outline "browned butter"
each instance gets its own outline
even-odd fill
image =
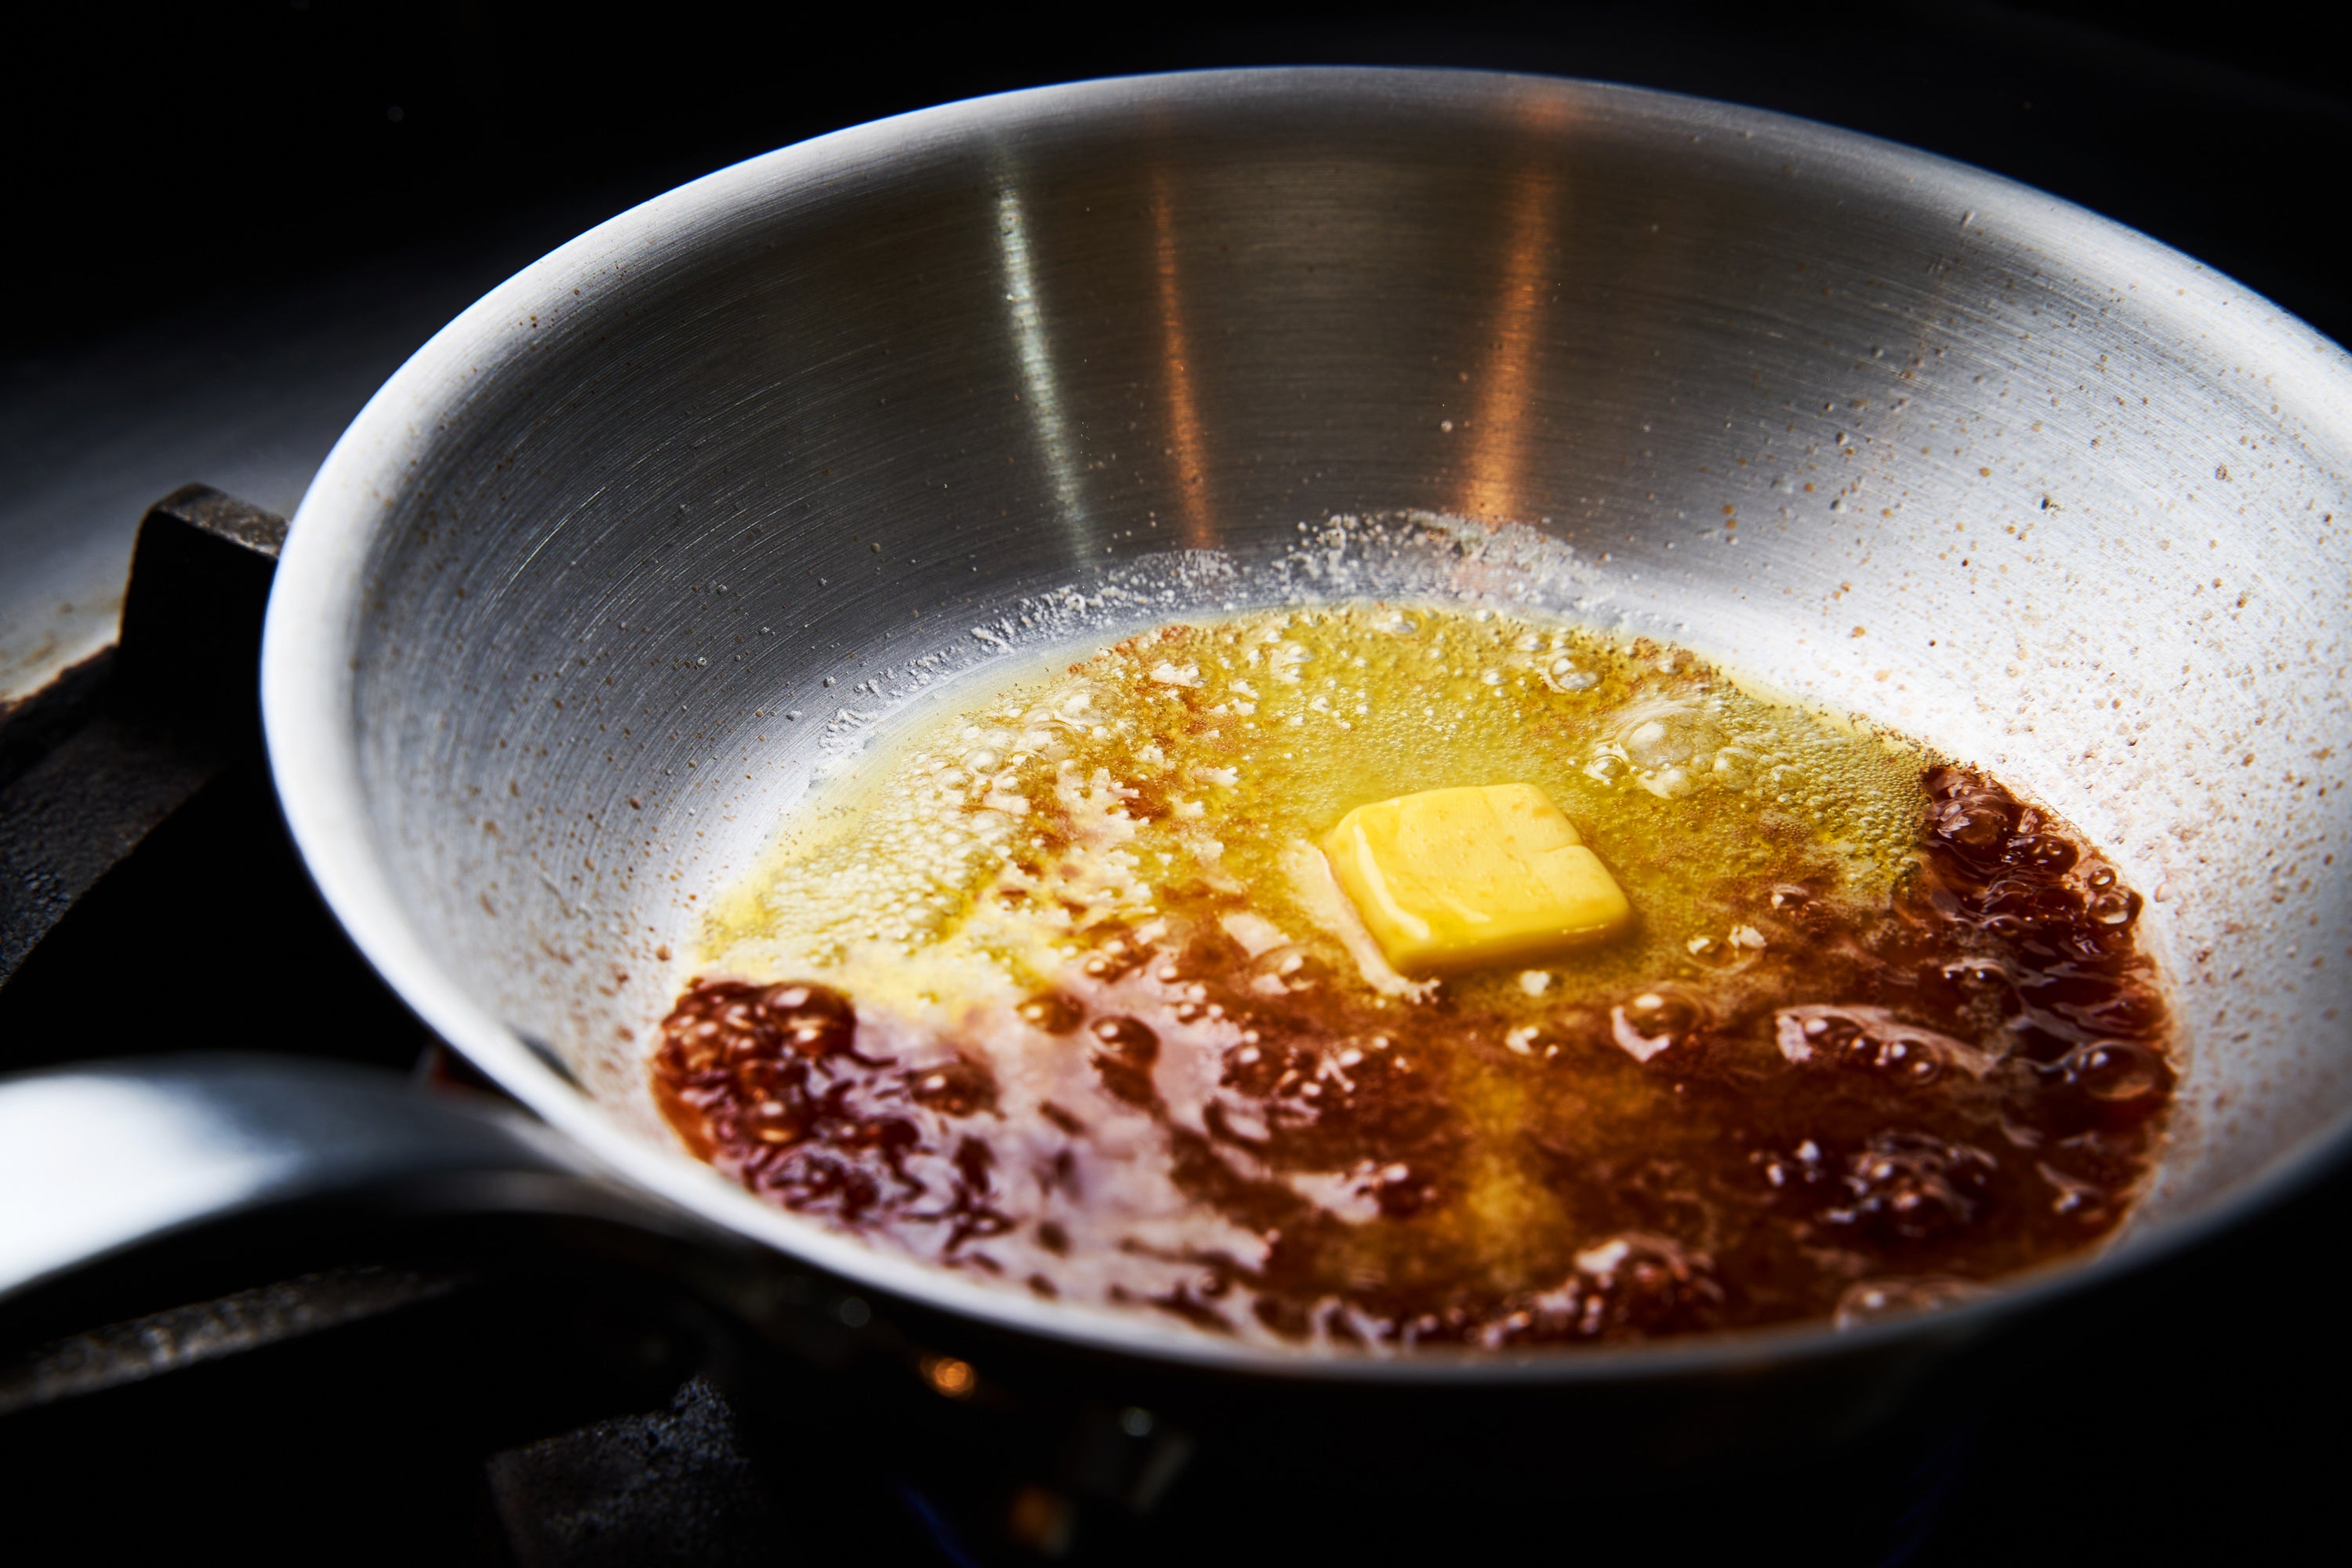
[[[1361,604],[1163,626],[926,729],[818,805],[728,903],[651,1063],[656,1098],[687,1145],[771,1201],[925,1258],[1063,1299],[1174,1316],[1210,1331],[1308,1348],[1496,1347],[1633,1339],[1927,1306],[2095,1243],[2118,1223],[2153,1164],[2174,1080],[2163,994],[2134,934],[2140,901],[2078,834],[1990,779],[1896,738],[1752,692],[1681,649],[1490,614]],[[1543,787],[1627,889],[1637,923],[1622,940],[1543,967],[1418,981],[1389,972],[1349,929],[1313,841],[1352,805],[1415,790],[1509,781]]]

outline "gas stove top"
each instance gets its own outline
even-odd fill
[[[1918,1388],[1836,1449],[1735,1476],[1659,1465],[1648,1482],[1500,1488],[1433,1440],[1425,1480],[1408,1495],[1349,1486],[1341,1431],[1326,1452],[1286,1458],[1181,1428],[1156,1411],[926,1352],[861,1299],[814,1281],[793,1302],[748,1301],[726,1266],[586,1221],[354,1219],[250,1227],[119,1265],[0,1321],[0,1458],[18,1509],[101,1562],[205,1542],[265,1561],[317,1556],[529,1564],[857,1561],[873,1563],[1149,1563],[1350,1553],[1368,1561],[1533,1551],[1937,1564],[2258,1557],[2320,1538],[2343,1440],[2308,1435],[2352,1394],[2352,1365],[2330,1312],[2346,1278],[2331,1241],[2352,1224],[2352,1174],[2341,1173],[2221,1242],[2043,1318]],[[124,683],[102,656],[142,508],[184,479],[208,479],[287,510],[344,420],[411,345],[503,272],[599,216],[719,159],[840,122],[980,89],[1101,71],[1308,58],[1481,65],[1612,77],[1806,112],[1969,158],[2076,198],[2203,255],[2340,338],[2352,331],[2352,299],[2295,199],[2312,167],[2352,149],[2352,110],[2318,89],[2194,51],[2152,25],[2126,38],[2066,13],[1917,5],[1813,32],[1703,5],[1429,17],[1381,11],[1339,33],[1310,16],[1205,14],[1148,43],[1124,33],[1037,49],[951,37],[898,74],[814,86],[789,123],[709,111],[693,137],[573,176],[532,206],[471,215],[267,293],[217,287],[105,342],[51,342],[0,388],[0,699],[40,698],[0,710],[0,858],[63,879],[0,892],[14,931],[0,990],[0,1071],[165,1050],[247,1048],[330,1058],[418,1078],[421,1092],[478,1092],[342,941],[284,836],[247,712],[182,716],[163,753],[113,752],[120,792],[29,816],[26,780],[95,733]],[[175,603],[252,637],[255,607],[204,587],[222,556],[150,574],[169,647]]]

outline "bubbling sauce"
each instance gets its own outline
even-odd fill
[[[2141,901],[2077,834],[1992,780],[1895,737],[1751,693],[1683,650],[1485,613],[1344,605],[1158,628],[921,731],[828,803],[726,902],[650,1066],[657,1103],[689,1148],[769,1200],[918,1256],[1060,1299],[1168,1314],[1209,1331],[1306,1349],[1379,1352],[1621,1341],[1820,1318],[1850,1321],[1933,1305],[2096,1242],[2118,1223],[2153,1164],[2173,1086],[2167,1005],[2134,935]],[[1350,806],[1421,789],[1513,781],[1541,786],[1610,866],[1638,912],[1632,932],[1542,968],[1412,981],[1380,962],[1311,846]]]

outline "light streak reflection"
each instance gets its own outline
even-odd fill
[[[1193,382],[1181,302],[1173,209],[1164,170],[1154,170],[1150,205],[1154,234],[1154,269],[1168,396],[1167,451],[1174,466],[1181,542],[1192,548],[1210,548],[1214,537],[1207,490],[1205,445]]]
[[[1550,291],[1544,263],[1552,255],[1559,202],[1557,181],[1549,171],[1525,170],[1514,180],[1509,195],[1508,230],[1487,358],[1479,374],[1477,394],[1468,432],[1472,440],[1460,510],[1471,517],[1525,519],[1528,514],[1527,471],[1532,432],[1528,427],[1545,309]]]
[[[1006,300],[1020,365],[1023,393],[1054,491],[1054,501],[1069,546],[1075,552],[1088,553],[1088,533],[1077,466],[1064,412],[1049,337],[1037,293],[1025,216],[1020,192],[1009,182],[999,190],[997,201],[998,232]]]

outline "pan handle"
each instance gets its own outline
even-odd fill
[[[362,1202],[436,1212],[514,1212],[588,1215],[673,1232],[686,1227],[599,1174],[551,1131],[492,1102],[465,1103],[381,1069],[264,1055],[193,1055],[59,1068],[0,1078],[0,1302],[92,1264],[180,1232],[272,1207],[315,1200]]]

